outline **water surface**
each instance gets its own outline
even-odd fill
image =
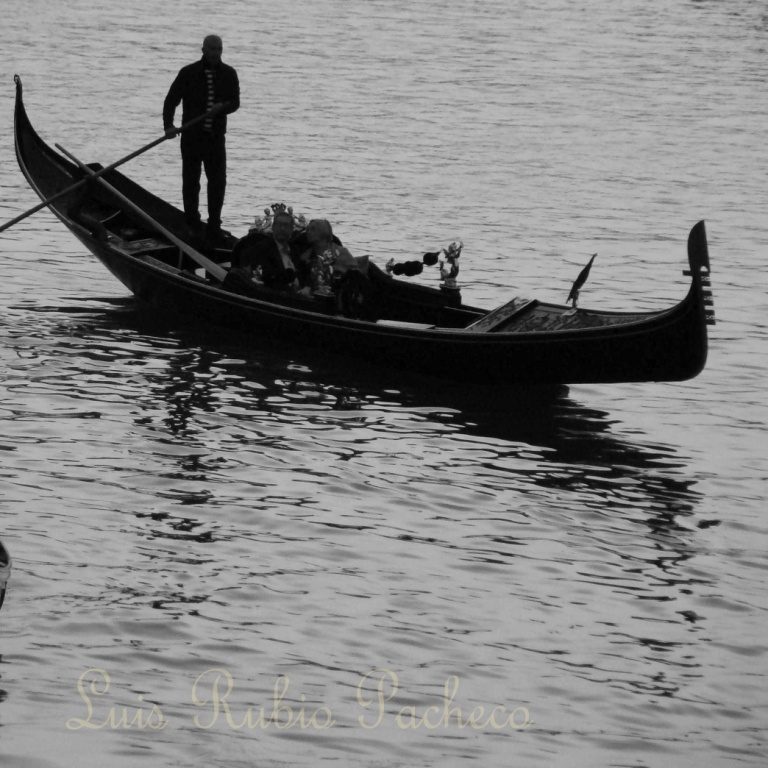
[[[555,0],[539,3],[231,3],[211,21],[208,5],[142,0],[122,9],[84,0],[58,4],[8,0],[4,23],[8,63],[0,110],[0,217],[6,221],[37,202],[16,166],[12,144],[13,72],[22,75],[30,118],[43,136],[90,161],[111,162],[159,136],[161,101],[177,69],[197,57],[203,34],[217,30],[243,85],[243,107],[231,120],[225,226],[241,234],[264,205],[279,201],[330,220],[351,251],[384,262],[464,240],[461,279],[465,301],[494,307],[516,294],[563,302],[578,269],[599,252],[581,303],[615,309],[665,307],[684,296],[687,230],[700,218],[708,222],[717,318],[705,373],[687,383],[567,387],[547,397],[457,389],[273,344],[163,326],[145,314],[47,211],[0,235],[3,280],[0,284],[0,535],[15,561],[0,619],[0,755],[21,767],[72,765],[190,764],[351,765],[761,765],[765,749],[765,323],[766,17],[754,3],[674,2],[660,9],[630,0],[590,9]],[[169,142],[130,163],[127,174],[177,205],[181,201],[178,149]]]

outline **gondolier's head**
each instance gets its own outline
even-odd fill
[[[202,49],[203,56],[209,64],[216,65],[221,62],[223,47],[222,39],[216,35],[209,35],[204,38]]]

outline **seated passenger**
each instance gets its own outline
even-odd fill
[[[358,260],[341,243],[333,233],[330,223],[326,220],[318,219],[310,221],[306,231],[306,239],[311,247],[300,256],[308,281],[302,293],[333,297],[333,308],[337,314],[360,319],[375,320],[378,314],[378,300],[366,275],[368,256]]]
[[[306,239],[310,246],[300,257],[304,269],[308,275],[308,285],[312,292],[321,295],[328,295],[340,284],[347,273],[358,270],[357,262],[348,249],[343,246],[333,234],[331,224],[325,219],[315,219],[310,221],[306,231]]]
[[[241,269],[250,275],[259,277],[266,287],[296,290],[304,280],[299,279],[302,272],[302,266],[299,258],[301,249],[298,243],[293,241],[293,231],[294,223],[292,214],[287,210],[278,210],[274,215],[271,233],[252,231],[237,243],[232,254],[232,267]]]

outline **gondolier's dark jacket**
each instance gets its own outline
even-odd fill
[[[182,125],[207,112],[207,81],[205,72],[206,64],[203,56],[200,60],[182,68],[170,88],[164,102],[163,111],[163,124],[166,131],[173,126],[174,114],[179,103],[183,103]],[[214,118],[212,128],[214,135],[224,136],[227,126],[227,114],[235,112],[240,107],[240,92],[238,76],[234,68],[221,62],[214,68],[214,103],[228,103],[227,109]],[[190,129],[190,133],[202,133],[204,129],[202,122]]]

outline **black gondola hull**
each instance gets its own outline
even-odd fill
[[[271,338],[374,363],[452,380],[485,384],[576,383],[598,383],[687,380],[702,372],[706,359],[706,332],[695,297],[691,296],[673,309],[636,325],[592,332],[574,331],[521,334],[485,334],[481,336],[439,330],[415,332],[408,329],[389,328],[367,322],[315,315],[230,294],[191,279],[157,272],[152,267],[81,238],[113,275],[133,293],[149,314],[236,331],[243,337]]]

